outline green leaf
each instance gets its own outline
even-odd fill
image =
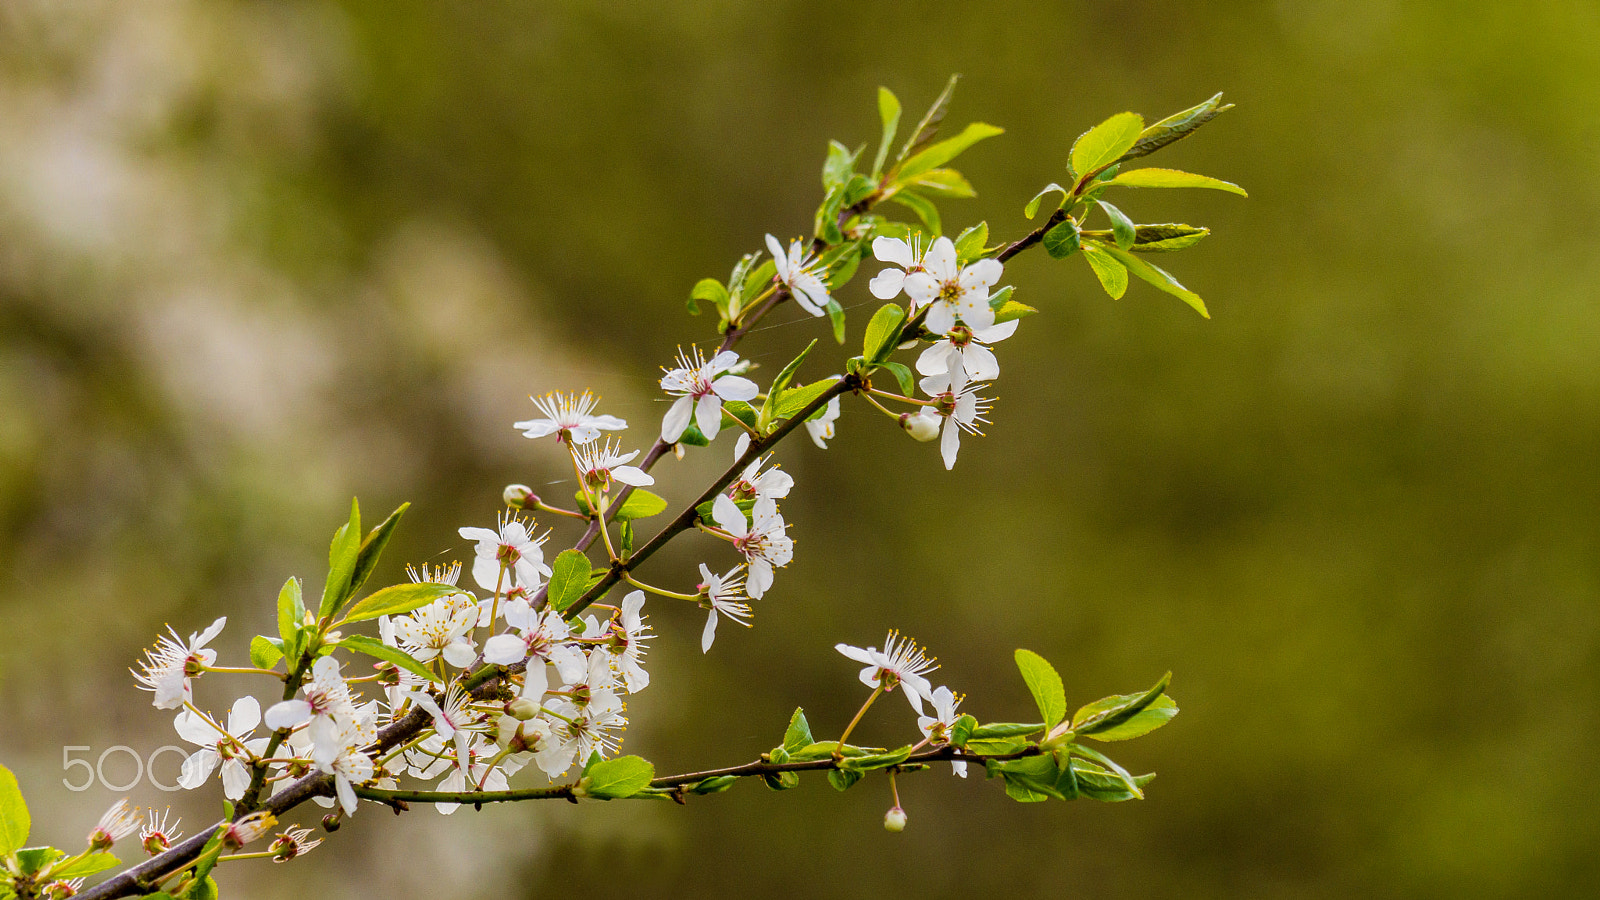
[[[621,523],[619,531],[619,551],[623,557],[630,556],[633,550],[635,541],[635,530],[632,521],[625,521]]]
[[[864,356],[869,363],[875,364],[881,361],[893,351],[898,343],[902,325],[906,316],[905,310],[896,303],[889,303],[882,306],[873,316],[866,329],[864,339]]]
[[[462,589],[452,585],[426,582],[395,585],[384,588],[362,599],[345,612],[344,621],[353,622],[375,619],[381,616],[402,614],[427,605],[443,597],[453,594],[467,593]]]
[[[1071,747],[1072,752],[1083,755],[1104,766],[1119,777],[1122,782],[1124,789],[1138,799],[1143,799],[1143,793],[1140,787],[1140,782],[1136,780],[1121,766],[1109,758],[1090,747],[1075,744]]]
[[[1136,252],[1166,252],[1184,249],[1197,243],[1210,233],[1207,228],[1175,223],[1151,224],[1137,226],[1135,244],[1131,249]]]
[[[837,384],[839,380],[830,378],[821,380],[787,392],[774,415],[774,419],[787,419],[804,412],[807,406],[820,398]]]
[[[830,784],[835,790],[842,792],[847,790],[858,782],[864,777],[864,773],[847,769],[836,768],[828,770],[827,777]]]
[[[965,264],[981,256],[988,241],[989,231],[986,222],[981,222],[965,230],[958,236],[954,244],[959,263]]]
[[[689,792],[698,795],[705,795],[723,792],[731,788],[739,780],[737,776],[725,775],[710,777],[696,783],[688,788]]]
[[[654,776],[654,766],[639,756],[622,756],[616,758],[595,763],[589,768],[583,780],[588,783],[583,786],[588,796],[605,800],[631,797],[647,787]]]
[[[815,214],[813,235],[828,244],[836,244],[844,239],[840,226],[840,213],[844,206],[844,199],[847,188],[840,184],[829,192]]]
[[[878,108],[882,125],[881,139],[872,170],[872,176],[875,180],[880,176],[891,145],[897,131],[902,108],[898,99],[888,88],[880,86],[878,90]]]
[[[31,827],[31,818],[16,778],[8,768],[0,764],[0,857],[7,856],[19,849],[26,843]]]
[[[896,165],[935,139],[941,124],[948,110],[949,103],[960,75],[956,74],[951,76],[944,89],[925,114],[902,147],[896,158]]]
[[[724,401],[722,408],[725,415],[729,418],[752,429],[756,428],[758,424],[758,414],[754,408],[744,401]],[[729,424],[737,429],[738,424]]]
[[[592,569],[590,561],[582,551],[570,549],[561,552],[554,561],[547,591],[547,601],[552,608],[558,611],[565,611],[586,592]]]
[[[1030,220],[1034,218],[1038,211],[1045,196],[1052,192],[1058,192],[1063,196],[1054,209],[1059,209],[1061,204],[1071,196],[1069,190],[1056,183],[1051,183],[1035,195],[1026,205],[1024,209],[1025,217]]]
[[[912,178],[907,184],[920,192],[935,196],[962,199],[976,197],[976,192],[967,179],[954,169],[938,168],[923,173]]]
[[[284,643],[280,640],[274,639],[261,635],[252,637],[249,647],[249,657],[252,665],[262,669],[272,669],[285,655],[283,651]]]
[[[686,305],[690,313],[696,315],[700,313],[699,301],[709,302],[725,316],[727,316],[730,302],[730,295],[727,288],[715,278],[704,278],[695,284]]]
[[[352,595],[362,587],[376,566],[378,561],[400,520],[409,507],[409,501],[400,506],[366,536],[361,543],[346,596]]]
[[[1069,217],[1045,233],[1042,240],[1043,245],[1048,255],[1056,259],[1066,258],[1076,252],[1080,246],[1079,230],[1076,222]]]
[[[95,851],[50,873],[53,879],[68,879],[95,874],[113,867],[119,864],[119,859],[110,852],[102,851]]]
[[[1038,794],[1063,800],[1068,799],[1055,787],[1060,775],[1055,759],[1047,754],[1006,761],[997,765],[997,769],[1004,777],[1009,787],[1014,784],[1032,794]],[[1038,802],[1030,798],[1021,802]]]
[[[366,635],[352,635],[344,638],[338,642],[338,646],[353,652],[358,652],[396,665],[433,682],[442,683],[442,679],[404,651],[387,645],[378,640]]]
[[[1040,711],[1046,728],[1052,728],[1062,720],[1067,712],[1063,684],[1059,675],[1050,663],[1034,652],[1024,649],[1017,649],[1014,654],[1016,663]]]
[[[1171,275],[1164,270],[1139,258],[1128,252],[1115,247],[1105,246],[1104,249],[1114,257],[1136,276],[1163,291],[1181,299],[1206,318],[1210,317],[1203,300],[1196,294],[1183,286]]]
[[[972,739],[982,739],[1005,738],[1030,734],[1036,732],[1045,730],[1047,726],[1043,723],[989,723],[976,726],[972,732]]]
[[[797,370],[816,345],[817,340],[813,339],[799,354],[778,373],[768,390],[766,399],[755,427],[760,427],[771,421],[779,402]]]
[[[937,209],[933,203],[920,195],[908,190],[903,190],[890,195],[889,199],[912,210],[930,233],[935,236],[939,235],[942,231],[942,223]]]
[[[971,736],[973,731],[977,726],[977,720],[969,714],[963,714],[951,725],[950,736],[950,743],[957,747],[964,747]]]
[[[1105,211],[1111,222],[1113,238],[1116,246],[1125,250],[1132,247],[1136,239],[1136,228],[1132,220],[1119,209],[1111,204],[1104,201],[1097,201],[1099,206]]]
[[[1218,93],[1202,103],[1153,124],[1142,131],[1133,145],[1119,157],[1119,162],[1144,156],[1186,137],[1220,113],[1232,108],[1232,104],[1219,104],[1222,94]]]
[[[667,506],[667,500],[652,492],[641,488],[634,488],[619,507],[614,507],[610,514],[615,521],[623,522],[652,517],[664,511]],[[580,512],[586,515],[590,514],[589,507],[580,490],[575,496]],[[696,444],[705,447],[709,442]],[[692,443],[684,439],[682,443]],[[703,435],[699,439],[705,441]]]
[[[747,272],[741,286],[740,296],[746,298],[753,298],[759,295],[772,281],[776,274],[776,265],[771,258],[766,258]]]
[[[1142,117],[1132,111],[1114,115],[1079,137],[1072,147],[1070,158],[1072,168],[1080,180],[1090,177],[1101,169],[1114,163],[1136,143],[1144,126]]]
[[[358,503],[353,499],[349,521],[336,532],[329,551],[329,570],[318,613],[319,618],[325,618],[331,615],[349,594],[352,576],[356,565],[361,541],[360,515]]]
[[[1064,774],[1071,773],[1081,796],[1103,802],[1119,802],[1143,798],[1141,788],[1155,778],[1154,773],[1131,777],[1131,781],[1134,786],[1141,789],[1141,793],[1137,794],[1128,790],[1126,780],[1110,771],[1085,760],[1074,759]]]
[[[895,750],[853,757],[847,757],[840,762],[839,767],[856,771],[867,771],[891,767],[903,762],[913,753],[913,745],[906,745]]]
[[[1107,252],[1101,245],[1091,241],[1083,243],[1082,250],[1085,258],[1107,294],[1115,300],[1124,296],[1128,283],[1127,269]]]
[[[1118,724],[1096,730],[1083,735],[1098,741],[1107,742],[1127,740],[1142,736],[1163,726],[1179,712],[1176,702],[1170,696],[1164,695],[1159,697],[1148,706]]]
[[[1012,300],[1006,300],[995,312],[994,322],[997,324],[1022,318],[1036,314],[1038,310],[1028,305]]]
[[[812,734],[802,708],[797,708],[793,714],[785,733],[782,746],[787,752],[792,753],[814,742]]]
[[[837,299],[830,297],[825,309],[836,343],[843,345],[845,341],[845,318],[842,306],[838,303]]]
[[[1109,181],[1109,185],[1137,188],[1205,188],[1225,191],[1247,197],[1247,192],[1238,185],[1218,179],[1173,169],[1159,168],[1144,168],[1121,172]]]
[[[903,395],[912,396],[914,392],[915,382],[910,368],[903,364],[895,362],[882,362],[879,367],[890,372],[895,377]]]
[[[298,578],[290,577],[280,591],[277,603],[277,620],[280,637],[284,647],[298,655],[298,639],[306,612],[303,603],[302,589]]]
[[[832,192],[842,187],[850,180],[856,155],[837,141],[830,141],[828,151],[822,173],[822,184],[825,191]]]
[[[223,840],[231,823],[227,823],[218,827],[204,845],[195,865],[195,878],[199,881],[203,881],[215,867],[223,849]]]
[[[897,174],[898,180],[907,181],[923,173],[943,166],[980,141],[1003,133],[1004,129],[982,122],[970,123],[959,135],[930,146],[908,159],[900,168]]]
[[[1072,725],[1074,731],[1087,736],[1110,730],[1128,721],[1151,705],[1164,694],[1172,678],[1169,671],[1153,687],[1142,693],[1107,697],[1085,706],[1074,713]],[[1174,705],[1173,714],[1177,711]]]

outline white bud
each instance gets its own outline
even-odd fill
[[[540,711],[540,704],[525,697],[520,697],[509,702],[506,706],[506,713],[521,721],[526,721],[534,718]]]
[[[503,499],[506,505],[514,509],[524,509],[536,502],[538,498],[528,486],[520,484],[507,485],[503,492]]]
[[[896,805],[887,812],[884,818],[884,827],[886,831],[893,833],[899,833],[903,831],[906,825],[908,817],[902,808]]]
[[[931,441],[938,437],[941,417],[925,407],[915,414],[902,414],[899,419],[899,424],[911,437],[920,442],[926,442]]]

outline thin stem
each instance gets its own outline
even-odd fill
[[[629,572],[624,571],[621,576],[624,581],[633,586],[653,594],[664,597],[693,601],[698,601],[700,596],[680,593],[671,591],[642,582],[634,578]]]
[[[875,701],[885,690],[881,681],[864,703],[844,730],[837,742],[834,754],[835,758],[842,756],[842,749],[848,738],[865,714]]]
[[[201,671],[216,673],[242,674],[268,675],[280,680],[285,679],[287,674],[272,670],[253,667],[230,667],[201,665]]]
[[[542,500],[535,501],[535,508],[550,513],[584,521],[588,521],[590,517],[577,511],[554,506],[543,502]]]

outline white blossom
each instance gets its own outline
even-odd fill
[[[958,325],[950,329],[942,339],[928,346],[921,354],[916,363],[917,372],[926,376],[947,374],[952,366],[960,365],[969,381],[991,381],[999,376],[998,360],[988,345],[1008,338],[1015,333],[1020,320],[1015,319],[985,328],[974,328]]]
[[[488,591],[505,590],[512,586],[511,582],[502,578],[503,567],[515,576],[516,583],[532,591],[537,591],[543,580],[551,571],[544,561],[542,545],[545,538],[533,538],[526,523],[514,515],[501,517],[497,530],[474,527],[461,527],[458,532],[462,538],[476,542],[472,573],[479,586]]]
[[[645,624],[642,609],[646,599],[643,591],[635,590],[625,596],[617,618],[612,621],[609,641],[602,646],[610,653],[612,662],[629,694],[636,693],[648,686],[650,678],[642,663],[647,647],[646,643],[651,637],[651,627]]]
[[[826,282],[819,276],[814,260],[807,258],[808,242],[802,239],[793,240],[786,255],[778,240],[769,233],[766,237],[766,243],[776,266],[778,280],[788,288],[791,295],[811,315],[819,317],[825,315],[830,298]]]
[[[139,833],[141,844],[149,855],[156,856],[168,849],[182,838],[183,833],[177,830],[181,822],[181,818],[169,822],[171,811],[170,806],[160,814],[153,808],[147,809],[147,818]]]
[[[547,661],[554,666],[563,683],[575,683],[582,678],[587,666],[584,651],[570,642],[571,628],[559,612],[549,608],[541,613],[533,610],[525,600],[517,600],[506,604],[505,622],[518,632],[495,635],[486,641],[484,647],[484,662],[499,665],[512,665],[528,660],[522,695],[537,702],[548,689]]]
[[[709,614],[702,635],[702,653],[708,652],[714,640],[719,613],[746,627],[750,627],[751,608],[744,600],[744,578],[741,572],[743,565],[737,566],[723,575],[715,575],[702,562],[699,566],[702,580],[698,588]]]
[[[170,637],[160,636],[155,647],[145,652],[145,659],[140,664],[143,671],[133,673],[141,688],[154,692],[153,704],[156,708],[173,709],[181,707],[185,701],[192,700],[191,678],[198,675],[201,667],[214,664],[218,652],[205,646],[220,633],[226,623],[226,617],[221,617],[199,634],[191,634],[186,642],[169,626]]]
[[[463,592],[445,596],[406,615],[394,617],[391,622],[396,645],[424,664],[440,655],[452,666],[463,669],[474,660],[477,654],[472,632],[479,624],[482,613],[476,598]]]
[[[325,757],[340,751],[339,738],[345,725],[355,720],[357,710],[351,692],[340,674],[340,662],[330,655],[321,657],[312,665],[312,683],[305,685],[303,698],[279,702],[267,710],[264,719],[267,726],[274,730],[306,726],[307,738],[311,744],[314,758]]]
[[[574,448],[573,455],[584,483],[597,492],[603,493],[610,490],[612,481],[635,487],[651,486],[655,479],[638,467],[626,464],[639,454],[637,450],[624,454],[620,453],[620,447],[608,438],[603,447],[597,444]]]
[[[866,664],[858,676],[865,686],[892,691],[898,686],[903,686],[908,701],[919,716],[923,714],[922,699],[932,699],[932,687],[923,675],[938,668],[936,660],[929,658],[910,638],[903,638],[895,631],[891,630],[886,638],[884,650],[880,651],[876,647],[861,648],[841,643],[834,648],[848,658]]]
[[[775,500],[787,497],[795,482],[788,473],[775,466],[762,473],[761,469],[771,458],[771,454],[757,458],[747,465],[738,478],[724,492],[736,499],[768,499]],[[743,457],[750,444],[750,434],[741,433],[735,445],[734,461]]]
[[[910,272],[905,276],[903,289],[916,308],[929,307],[925,323],[927,329],[936,334],[944,334],[960,320],[973,329],[986,329],[994,324],[994,313],[989,304],[989,288],[999,280],[1003,273],[1003,265],[996,259],[980,259],[964,267],[959,267],[955,248],[949,238],[941,236],[934,241],[922,259],[923,271]]]
[[[179,784],[186,789],[193,790],[203,785],[220,762],[224,796],[231,801],[243,796],[253,775],[248,761],[263,752],[268,742],[267,738],[247,739],[261,721],[260,705],[254,697],[247,696],[237,699],[230,709],[226,729],[219,727],[216,722],[192,709],[185,709],[176,718],[174,726],[179,736],[201,748],[189,756],[182,765]]]
[[[678,397],[663,418],[661,439],[668,443],[677,443],[693,418],[707,440],[714,439],[720,430],[722,403],[726,401],[749,401],[759,393],[758,385],[748,379],[727,373],[741,363],[740,357],[732,351],[719,352],[708,363],[696,346],[691,357],[680,349],[677,367],[666,371],[660,382],[662,389],[670,395]]]
[[[941,432],[941,453],[946,469],[952,469],[959,450],[960,435],[963,430],[978,435],[982,434],[980,425],[988,422],[984,415],[989,409],[992,401],[977,395],[977,386],[968,382],[964,371],[959,365],[944,373],[925,377],[918,383],[922,390],[937,401],[935,408],[944,419]]]
[[[816,446],[822,449],[827,449],[827,441],[834,438],[836,433],[835,422],[839,418],[841,411],[840,397],[834,395],[829,401],[820,415],[806,420],[804,424],[811,439]]]
[[[947,686],[940,686],[932,692],[929,698],[933,706],[934,716],[921,715],[918,719],[918,726],[929,743],[947,743],[950,738],[950,731],[959,715],[956,711],[963,698],[955,694]],[[965,779],[967,772],[967,763],[961,760],[952,760],[953,773]]]
[[[751,520],[747,519],[736,503],[725,494],[719,494],[713,504],[713,517],[719,526],[733,538],[734,545],[745,557],[748,567],[747,591],[751,598],[760,599],[772,584],[774,568],[785,566],[793,557],[793,540],[786,534],[786,524],[778,512],[776,502],[769,498],[756,500],[753,506]]]
[[[916,238],[911,242],[897,238],[881,236],[874,239],[872,246],[876,259],[900,267],[883,269],[869,282],[869,290],[877,299],[890,300],[899,295],[903,289],[908,274],[925,271],[922,260],[925,252]]]
[[[142,822],[137,808],[130,806],[127,799],[123,798],[111,806],[99,819],[87,838],[88,843],[92,849],[101,850],[109,849],[114,843],[131,834],[139,828]]]
[[[522,431],[526,438],[536,439],[555,434],[558,442],[569,441],[574,444],[586,444],[596,439],[601,431],[615,431],[627,428],[625,420],[609,415],[597,416],[591,414],[599,400],[586,390],[582,395],[553,393],[529,398],[545,417],[516,422],[513,427]]]

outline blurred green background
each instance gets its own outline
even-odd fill
[[[503,484],[561,482],[561,456],[514,433],[532,392],[594,387],[645,443],[662,413],[655,368],[712,324],[683,314],[687,289],[774,234],[808,230],[826,141],[875,140],[874,88],[883,83],[919,112],[953,71],[966,73],[949,121],[988,120],[1008,130],[961,160],[981,197],[942,204],[949,229],[987,219],[999,237],[1022,234],[1021,204],[1062,170],[1073,137],[1124,108],[1160,118],[1222,89],[1239,107],[1154,161],[1243,183],[1251,200],[1210,192],[1138,192],[1122,204],[1141,220],[1205,223],[1215,236],[1165,263],[1211,303],[1212,322],[1141,283],[1111,302],[1081,264],[1026,254],[1007,268],[1021,299],[1044,310],[1003,346],[993,427],[965,443],[956,471],[853,404],[830,451],[796,443],[781,456],[799,486],[785,507],[800,548],[748,631],[725,626],[711,656],[699,654],[700,612],[655,602],[654,685],[634,702],[627,746],[669,771],[739,762],[772,745],[798,702],[820,732],[838,732],[863,694],[833,642],[876,643],[891,625],[924,640],[982,719],[1029,715],[1010,651],[1028,645],[1059,664],[1073,703],[1144,687],[1170,667],[1183,716],[1119,756],[1159,775],[1146,803],[1013,805],[994,785],[937,771],[902,780],[909,830],[885,835],[883,783],[837,795],[817,778],[781,797],[753,783],[688,807],[618,804],[391,815],[371,806],[305,862],[226,869],[223,887],[235,897],[527,896],[1538,897],[1598,894],[1600,367],[1596,367],[1600,114],[1600,11],[1584,2],[974,3],[132,3],[17,0],[0,6],[0,760],[18,771],[44,839],[73,844],[118,792],[62,788],[61,747],[153,749],[180,741],[125,672],[165,622],[188,634],[226,613],[223,658],[241,659],[286,575],[321,579],[327,538],[358,494],[370,518],[414,502],[386,568],[470,553],[454,529],[492,521]],[[821,328],[789,311],[744,347],[770,373]],[[128,791],[137,804],[173,804],[191,830],[215,814],[219,790],[166,795],[144,783]],[[657,470],[675,501],[726,459],[721,446]],[[688,583],[707,545],[689,540],[648,567],[659,581]],[[863,737],[898,744],[913,724],[895,700]],[[202,681],[200,702],[220,707],[240,686]],[[129,755],[112,753],[107,775],[131,778]],[[847,306],[869,302],[863,277],[841,295]]]

